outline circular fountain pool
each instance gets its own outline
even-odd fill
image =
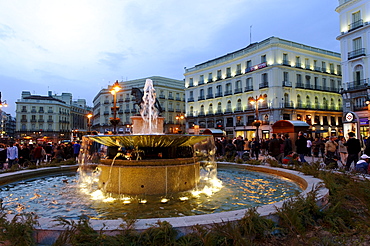
[[[124,213],[129,213],[138,218],[162,218],[219,213],[219,212],[236,210],[273,203],[292,197],[301,191],[300,187],[295,183],[287,179],[277,176],[259,172],[249,171],[245,169],[228,167],[229,168],[218,168],[218,177],[222,184],[218,191],[208,192],[206,188],[202,193],[183,192],[158,196],[142,196],[126,197],[122,195],[88,193],[86,196],[86,190],[81,188],[78,175],[74,173],[67,175],[51,176],[19,182],[11,183],[0,187],[0,196],[3,200],[3,205],[9,213],[26,212],[33,212],[44,217],[55,218],[59,216],[76,219],[83,214],[95,219],[113,219],[122,218]],[[161,199],[166,198],[166,203]]]

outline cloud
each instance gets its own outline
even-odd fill
[[[0,39],[6,39],[14,37],[15,33],[13,29],[10,27],[6,25],[0,23]]]

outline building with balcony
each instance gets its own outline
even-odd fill
[[[369,131],[369,123],[370,113],[366,101],[370,101],[370,84],[369,80],[370,74],[370,63],[369,59],[370,39],[370,2],[366,0],[339,0],[339,5],[336,10],[339,14],[340,35],[336,39],[340,41],[342,57],[343,85],[341,93],[343,97],[343,109],[344,113],[353,112],[358,116],[360,128],[359,134],[363,136],[370,136]],[[344,131],[353,131],[352,126]]]
[[[43,139],[46,141],[57,142],[61,140],[74,139],[73,132],[79,132],[81,136],[87,130],[87,120],[86,116],[92,109],[86,105],[86,99],[79,99],[73,102],[71,93],[63,93],[60,95],[52,95],[51,91],[48,92],[48,96],[33,95],[28,91],[22,91],[21,99],[17,100],[16,105],[16,138],[26,140],[36,140],[40,141]]]
[[[179,119],[179,115],[185,115],[184,81],[157,76],[153,76],[148,78],[153,81],[154,88],[156,91],[156,96],[163,110],[161,114],[165,119],[164,131],[167,133],[179,133],[184,130],[185,124],[185,119]],[[116,97],[117,117],[120,118],[120,122],[117,128],[118,133],[130,133],[132,124],[131,117],[132,116],[140,115],[138,104],[135,104],[135,99],[131,94],[132,88],[138,88],[142,91],[144,87],[146,78],[139,79],[119,82],[121,89],[117,93]],[[110,118],[113,118],[113,113],[112,109],[113,105],[113,96],[110,92],[111,86],[107,88],[100,90],[93,100],[94,108],[93,107],[92,129],[102,133],[106,132],[113,131],[113,127],[110,122]]]
[[[278,120],[301,120],[308,123],[313,137],[319,134],[325,135],[336,134],[341,130],[342,122],[342,98],[339,92],[341,85],[341,75],[340,54],[275,37],[271,37],[260,42],[251,44],[245,48],[185,69],[185,88],[187,127],[188,131],[192,134],[194,125],[199,125],[200,130],[217,128],[222,129],[230,136],[240,135],[249,139],[255,136],[255,128],[252,124],[256,118],[256,106],[254,102],[256,96],[262,96],[263,100],[258,102],[258,120],[262,121],[260,136],[269,137],[271,132],[271,125]]]

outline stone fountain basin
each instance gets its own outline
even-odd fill
[[[152,195],[174,193],[194,189],[199,182],[200,178],[200,163],[194,158],[178,158],[174,159],[162,159],[140,160],[115,160],[112,166],[112,159],[103,159],[98,166],[101,172],[98,184],[99,188],[104,188],[105,191],[118,194],[141,195]]]

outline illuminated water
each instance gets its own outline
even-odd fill
[[[78,175],[74,174],[42,178],[9,184],[0,187],[0,196],[3,200],[3,205],[9,213],[26,212],[34,212],[40,216],[54,218],[61,216],[71,219],[76,219],[83,214],[96,219],[114,219],[122,217],[122,214],[129,213],[134,215],[138,218],[171,217],[205,214],[241,209],[273,203],[293,196],[301,191],[298,185],[286,179],[279,177],[262,173],[248,171],[237,168],[218,168],[218,177],[222,182],[222,189],[211,196],[203,194],[195,196],[188,192],[160,197],[151,196],[141,197],[115,199],[111,197],[105,201],[93,200],[81,191],[78,181]],[[168,203],[161,203],[161,198],[168,198]],[[145,205],[139,202],[146,200]]]

